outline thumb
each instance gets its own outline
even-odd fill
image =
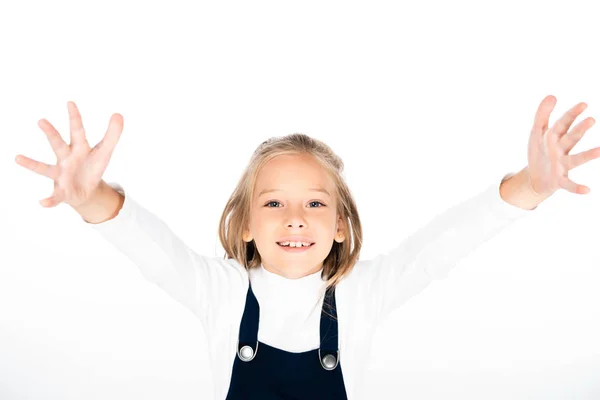
[[[61,200],[57,195],[53,195],[49,197],[41,200],[39,202],[41,206],[48,208],[54,207],[60,204]]]

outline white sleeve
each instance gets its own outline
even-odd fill
[[[366,268],[362,268],[360,280],[378,314],[377,320],[383,320],[395,309],[411,297],[425,289],[433,279],[446,279],[450,270],[462,259],[483,243],[496,235],[507,226],[533,211],[522,209],[503,200],[499,193],[500,182],[492,185],[484,191],[436,216],[426,225],[404,240],[396,247],[387,253],[382,254],[367,262]],[[502,182],[514,173],[504,175]]]
[[[239,263],[217,257],[208,257],[197,254],[180,239],[163,221],[136,202],[131,196],[126,194],[122,186],[113,182],[107,184],[125,196],[124,204],[116,217],[98,224],[89,223],[82,218],[84,222],[100,233],[107,241],[111,243],[123,253],[138,267],[145,279],[155,284],[176,300],[193,312],[201,321],[206,329],[215,322],[207,319],[215,312],[208,312],[212,302],[224,307],[231,298],[232,286],[243,286],[247,273]]]

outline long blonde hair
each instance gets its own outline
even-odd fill
[[[264,164],[278,155],[298,155],[309,154],[322,166],[333,180],[336,188],[336,211],[342,217],[345,240],[341,243],[334,242],[330,252],[323,262],[322,278],[327,279],[327,287],[334,286],[351,271],[358,259],[362,243],[362,228],[355,201],[345,181],[343,170],[344,164],[340,157],[335,154],[330,147],[323,142],[301,133],[294,133],[286,136],[269,138],[257,147],[233,192],[226,204],[219,223],[219,239],[225,251],[224,259],[235,259],[248,270],[252,268],[260,267],[262,260],[253,240],[249,242],[243,241],[243,234],[249,223],[254,188],[258,173]]]

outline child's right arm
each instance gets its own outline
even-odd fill
[[[106,188],[86,210],[91,216],[104,221],[96,223],[88,223],[86,216],[82,215],[84,221],[99,233],[137,266],[146,280],[154,283],[200,318],[203,323],[207,323],[206,319],[209,296],[212,290],[223,286],[221,279],[227,279],[224,269],[212,267],[210,258],[199,255],[186,245],[162,220],[135,201],[117,182],[106,183]],[[124,200],[122,205],[116,210],[111,203],[115,201],[112,192]]]
[[[211,335],[218,325],[227,322],[223,317],[236,308],[232,304],[243,304],[246,294],[248,277],[244,267],[232,259],[223,260],[218,257],[209,257],[198,254],[170,229],[167,224],[132,198],[117,182],[107,183],[110,190],[115,190],[124,200],[121,208],[114,217],[103,222],[89,225],[94,229],[132,261],[138,268],[145,279],[155,284],[171,297],[190,310],[200,319],[207,334]]]

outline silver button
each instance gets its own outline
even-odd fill
[[[244,345],[240,351],[240,355],[243,360],[250,360],[252,357],[254,353],[254,350],[248,345]]]
[[[240,350],[239,343],[239,339],[237,344],[236,349],[237,354],[241,361],[248,362],[255,358],[258,350],[258,341],[256,342],[256,346],[255,351],[251,346],[247,345],[244,345]]]
[[[327,370],[334,370],[337,366],[339,363],[339,348],[337,351],[337,356],[331,355],[333,354],[328,354],[323,357],[321,357],[321,350],[319,347],[318,352],[319,356],[319,360],[323,368]]]
[[[329,354],[322,358],[323,362],[323,366],[327,369],[330,370],[334,368],[336,365],[336,357],[330,354]]]

